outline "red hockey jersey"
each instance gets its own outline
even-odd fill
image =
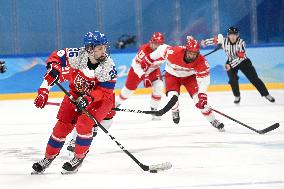
[[[109,56],[105,61],[98,64],[91,65],[96,67],[90,68],[90,64],[87,53],[84,48],[65,48],[64,50],[56,51],[51,54],[47,60],[47,64],[54,63],[60,63],[60,82],[69,81],[69,85],[71,93],[88,93],[93,96],[95,101],[99,101],[104,98],[108,98],[113,100],[113,91],[115,86],[117,73],[115,67],[114,63]],[[52,86],[48,86],[46,81],[44,80],[40,88],[49,88]]]
[[[189,63],[185,62],[184,59],[185,51],[185,47],[181,46],[174,46],[160,45],[155,51],[150,54],[150,59],[155,60],[159,60],[163,59],[166,60],[166,66],[165,70],[172,75],[176,76],[177,77],[185,77],[193,75],[196,75],[199,87],[199,92],[206,92],[210,82],[209,65],[207,61],[203,56],[199,54],[197,58],[193,62]]]
[[[149,74],[154,71],[154,70],[159,69],[160,66],[165,60],[161,58],[160,59],[156,59],[150,67],[145,71],[142,69],[140,64],[142,59],[146,56],[153,52],[153,51],[150,47],[149,43],[141,45],[141,46],[138,51],[138,52],[132,61],[132,67],[135,73],[140,77],[144,74]]]

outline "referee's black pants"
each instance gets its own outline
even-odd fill
[[[229,83],[232,89],[233,93],[235,97],[239,97],[240,95],[239,85],[238,80],[239,79],[238,74],[238,70],[241,70],[243,73],[253,85],[254,85],[261,95],[262,96],[267,96],[269,93],[266,87],[262,81],[258,76],[255,69],[252,64],[249,58],[248,58],[244,60],[239,64],[239,65],[227,71],[227,74],[229,78]]]

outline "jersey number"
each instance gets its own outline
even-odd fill
[[[111,78],[112,81],[115,77],[116,79],[117,73],[117,71],[114,65],[113,68],[109,73],[109,74]]]
[[[68,52],[68,57],[75,57],[73,56],[77,57],[79,54],[79,48],[70,48]]]

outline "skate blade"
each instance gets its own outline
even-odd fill
[[[74,174],[78,172],[78,169],[77,169],[73,171],[68,171],[63,169],[61,172],[62,175]]]
[[[161,117],[154,117],[153,116],[152,121],[160,121],[161,119]]]
[[[44,173],[42,172],[33,171],[32,170],[31,175],[42,175]]]
[[[223,128],[217,130],[220,132],[224,132],[227,131]]]

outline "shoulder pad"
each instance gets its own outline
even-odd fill
[[[99,82],[103,82],[108,81],[113,79],[113,77],[116,77],[116,72],[115,65],[112,59],[113,58],[108,57],[105,61],[100,63],[99,65],[95,70],[95,75],[99,81]],[[115,72],[115,76],[113,76],[113,72]]]
[[[87,67],[88,58],[88,54],[84,48],[67,48],[66,51],[69,63],[71,67],[75,69],[79,69],[81,70]]]

